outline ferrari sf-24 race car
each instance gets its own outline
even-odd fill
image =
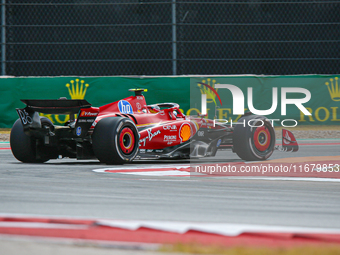
[[[64,98],[53,100],[20,100],[27,105],[22,109],[17,109],[19,118],[13,125],[10,137],[10,142],[13,155],[20,161],[28,163],[42,163],[52,159],[67,157],[81,159],[99,159],[100,162],[108,164],[121,164],[129,162],[137,158],[166,158],[170,159],[183,158],[210,157],[215,156],[218,149],[230,149],[242,159],[248,161],[269,159],[275,148],[275,133],[270,121],[265,116],[252,115],[242,116],[239,120],[237,125],[231,126],[226,123],[215,123],[214,120],[206,119],[202,116],[185,116],[179,109],[179,105],[175,103],[164,103],[147,105],[143,93],[144,89],[131,89],[135,95],[100,107],[93,107],[85,100],[68,100]],[[297,151],[298,147],[297,143],[291,132],[283,129],[283,146],[278,149],[285,151]],[[63,126],[54,125],[47,117],[40,117],[39,113],[52,114],[68,114],[71,119]],[[250,121],[252,125],[241,125]]]

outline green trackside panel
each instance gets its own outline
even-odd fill
[[[215,94],[206,86],[201,85],[203,83],[215,88],[217,84],[226,84],[233,85],[241,89],[244,99],[244,109],[249,110],[248,100],[250,96],[248,92],[251,87],[253,92],[252,99],[254,108],[258,110],[266,110],[271,108],[273,101],[273,88],[277,88],[278,93],[277,98],[277,108],[273,113],[267,116],[270,119],[277,119],[274,123],[278,124],[285,119],[293,119],[297,121],[299,125],[311,124],[312,125],[336,125],[340,124],[340,96],[339,79],[340,75],[312,75],[290,76],[249,76],[232,76],[210,77],[191,77],[190,82],[191,111],[196,112],[201,110],[201,94],[207,94],[207,106],[209,118],[225,119],[229,121],[238,119],[241,115],[233,115],[233,97],[230,89],[216,89],[217,93],[220,97],[222,101],[222,106]],[[311,99],[303,105],[313,116],[306,116],[294,105],[289,104],[286,108],[286,115],[283,115],[281,105],[281,88],[294,88],[306,88],[311,94]],[[304,98],[305,95],[298,93],[288,93],[286,98],[291,99]],[[287,122],[286,125],[292,125],[294,122]]]
[[[94,106],[100,106],[125,98],[134,94],[127,89],[134,88],[145,88],[149,91],[144,93],[147,104],[151,104],[163,102],[175,102],[180,104],[181,108],[185,111],[189,109],[189,88],[190,78],[184,77],[154,77],[150,78],[128,77],[25,77],[21,78],[0,78],[0,128],[10,128],[18,117],[14,108],[21,108],[25,106],[19,99],[57,99],[64,96],[68,99],[85,99]],[[55,124],[61,125],[67,121],[69,117],[66,115],[58,115],[40,114],[49,118]]]
[[[199,83],[206,83],[213,87],[217,84],[231,84],[240,88],[244,96],[244,108],[248,108],[248,88],[253,88],[253,103],[255,108],[259,110],[265,110],[270,108],[272,104],[272,90],[275,86],[278,90],[278,105],[276,111],[267,117],[273,119],[296,119],[299,124],[336,125],[340,123],[340,93],[338,75],[275,76],[249,76],[183,77],[36,77],[0,78],[0,128],[10,128],[18,117],[14,108],[21,108],[25,106],[19,99],[56,99],[63,97],[70,99],[85,99],[95,106],[99,106],[113,102],[132,95],[127,89],[139,87],[148,89],[148,92],[144,93],[148,104],[164,102],[173,102],[178,103],[185,114],[192,115],[199,113],[201,108],[200,101],[201,93],[208,93]],[[311,117],[303,115],[295,105],[287,105],[287,116],[281,116],[281,87],[297,87],[309,89],[311,96],[311,100],[303,105],[312,113]],[[239,116],[232,114],[233,108],[233,99],[231,93],[226,89],[217,90],[222,100],[222,106],[213,95],[208,95],[208,107],[209,118],[230,119],[236,120]],[[56,115],[44,115],[57,124],[62,124],[68,120],[68,116]],[[302,95],[291,93],[287,98],[297,98]]]

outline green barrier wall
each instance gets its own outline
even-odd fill
[[[179,102],[182,109],[189,109],[189,89],[190,79],[186,77],[163,77],[147,78],[113,77],[51,77],[37,78],[25,77],[23,78],[4,78],[0,79],[0,128],[10,128],[18,117],[15,109],[26,107],[19,99],[57,99],[61,97],[65,97],[69,99],[85,99],[94,106],[100,106],[133,95],[133,92],[129,92],[128,89],[139,87],[148,89],[148,92],[144,93],[148,105],[163,102]],[[60,115],[44,115],[49,118],[56,124],[63,124],[68,118],[68,116]]]
[[[94,106],[100,106],[133,95],[127,89],[139,87],[148,89],[145,95],[148,104],[164,102],[177,102],[186,114],[196,114],[196,109],[200,109],[200,96],[203,90],[198,86],[198,82],[208,83],[213,87],[217,84],[232,84],[238,87],[243,91],[245,98],[245,104],[247,104],[247,87],[253,87],[254,95],[253,99],[255,108],[260,110],[269,109],[272,102],[272,87],[278,87],[278,91],[283,87],[300,87],[308,89],[312,96],[310,101],[303,105],[313,113],[311,117],[305,116],[294,106],[288,106],[286,116],[281,116],[280,102],[280,92],[279,92],[278,109],[268,118],[283,119],[296,119],[301,124],[318,124],[337,125],[340,121],[340,92],[337,75],[330,76],[310,75],[306,76],[229,76],[211,77],[84,77],[46,77],[0,78],[0,128],[10,128],[18,117],[14,108],[21,108],[25,106],[19,99],[56,99],[62,97],[70,99],[86,99]],[[214,102],[212,98],[208,96],[209,118],[217,117],[223,119],[235,119],[239,116],[232,116],[232,97],[230,91],[221,88],[218,92],[222,99],[223,105]],[[62,124],[67,120],[67,116],[50,115],[49,118],[56,124]],[[298,95],[291,95],[290,99]],[[216,106],[220,107],[215,111]]]
[[[272,88],[277,86],[278,94],[278,105],[276,111],[267,117],[271,119],[293,119],[297,121],[299,125],[303,124],[322,125],[338,125],[340,122],[340,93],[338,75],[331,76],[311,75],[303,75],[299,76],[248,76],[208,77],[194,77],[190,79],[191,109],[196,112],[201,109],[200,100],[200,94],[204,93],[209,94],[200,83],[205,83],[215,88],[216,84],[227,84],[234,85],[242,90],[245,102],[244,108],[248,108],[247,100],[248,96],[247,87],[253,87],[253,104],[255,109],[262,110],[270,109],[272,105]],[[225,119],[229,121],[238,119],[240,115],[232,115],[233,105],[233,98],[231,92],[227,89],[217,89],[218,94],[222,100],[222,106],[219,102],[216,97],[207,95],[207,105],[209,118]],[[311,116],[306,116],[294,105],[287,105],[286,109],[287,113],[285,116],[281,114],[281,87],[295,87],[308,89],[311,93],[311,98],[308,102],[303,104],[308,111],[313,114]],[[305,95],[298,93],[288,93],[286,97],[290,99],[299,98],[304,98]],[[292,122],[285,124],[290,125],[295,124]],[[279,124],[281,122],[277,121],[273,123]]]

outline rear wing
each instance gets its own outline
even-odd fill
[[[70,121],[74,120],[74,114],[79,114],[77,122],[75,126],[80,130],[86,126],[85,130],[88,130],[97,116],[99,112],[99,108],[91,107],[91,104],[85,100],[70,100],[66,99],[48,100],[20,100],[27,106],[22,109],[16,109],[25,130],[32,128],[41,128],[41,125],[39,113],[52,114],[61,114],[70,115]],[[80,136],[79,130],[77,136]],[[80,126],[80,128],[77,127]]]
[[[74,114],[78,113],[81,108],[87,108],[91,107],[91,104],[86,101],[88,100],[74,100],[62,99],[59,99],[55,100],[21,100],[23,103],[27,105],[26,110],[31,111],[39,112],[47,114]]]

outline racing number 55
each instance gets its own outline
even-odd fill
[[[29,115],[26,111],[25,109],[17,109],[18,114],[23,124],[23,125],[32,124],[33,122],[32,118]]]

